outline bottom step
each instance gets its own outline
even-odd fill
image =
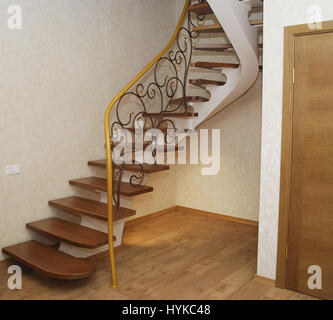
[[[16,260],[49,277],[60,279],[79,279],[89,277],[95,270],[95,266],[93,262],[87,259],[80,259],[76,258],[35,241],[33,240],[22,243],[1,249],[7,255]]]

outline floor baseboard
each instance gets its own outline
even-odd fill
[[[242,218],[235,217],[227,215],[220,214],[191,208],[177,205],[175,210],[182,211],[196,213],[204,215],[215,218],[217,218],[229,221],[240,223],[244,224],[258,227],[258,222],[256,221],[246,219]]]
[[[177,206],[173,206],[153,213],[143,216],[126,221],[125,226],[132,225],[132,224],[141,223],[152,218],[177,210]]]
[[[255,275],[255,281],[256,281],[263,284],[275,287],[276,285],[276,280],[270,278],[262,277],[264,276]]]

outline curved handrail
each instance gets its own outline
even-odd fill
[[[113,220],[112,216],[113,212],[113,201],[112,178],[112,161],[111,138],[110,118],[110,114],[114,106],[119,99],[141,78],[149,71],[170,48],[173,44],[177,37],[179,31],[182,25],[186,15],[188,8],[190,4],[191,0],[186,0],[183,10],[176,28],[169,42],[166,46],[151,62],[124,87],[112,100],[106,109],[104,121],[106,148],[106,155],[107,177],[107,183],[108,215],[108,236],[109,252],[111,275],[111,287],[115,288],[117,285],[116,271],[114,254],[113,241]]]

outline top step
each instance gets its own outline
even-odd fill
[[[210,14],[214,12],[212,10],[208,3],[205,2],[205,3],[194,4],[188,8],[188,11],[191,12],[198,14]]]

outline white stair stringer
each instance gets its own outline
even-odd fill
[[[240,67],[236,69],[230,68],[222,69],[227,79],[226,84],[220,87],[213,87],[209,88],[211,93],[211,98],[209,102],[203,103],[194,103],[195,110],[199,112],[199,117],[193,120],[193,127],[197,127],[201,123],[229,105],[251,88],[256,81],[259,69],[258,34],[258,29],[249,24],[248,14],[251,9],[251,1],[225,0],[208,0],[208,2],[214,12],[215,16],[219,21],[239,58],[240,63]]]

